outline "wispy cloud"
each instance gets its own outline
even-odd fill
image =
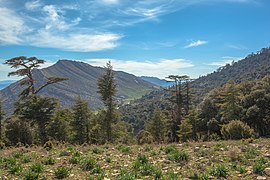
[[[47,47],[56,48],[69,51],[86,52],[97,51],[111,49],[115,48],[119,44],[115,43],[122,37],[120,35],[116,34],[109,33],[105,34],[83,34],[77,33],[65,35],[56,35],[46,31],[41,31],[35,36],[31,37],[30,41],[31,41],[33,45],[40,47]]]
[[[246,46],[237,44],[238,45],[232,44],[226,46],[232,49],[240,50],[244,50],[248,49]]]
[[[183,59],[164,59],[157,61],[144,61],[130,60],[108,59],[104,58],[106,59],[89,59],[81,60],[95,66],[99,66],[103,67],[109,60],[111,61],[114,69],[116,70],[128,72],[135,75],[140,76],[155,76],[160,78],[164,78],[168,76],[168,72],[170,74],[181,74],[181,69],[188,68],[190,68],[194,66],[190,61]]]
[[[27,10],[31,10],[32,11],[37,9],[41,7],[42,7],[43,3],[39,0],[34,0],[36,1],[29,1],[25,3],[25,7]]]
[[[189,44],[184,47],[186,48],[190,48],[200,46],[208,43],[208,41],[198,40],[197,41],[193,41],[189,43]]]
[[[229,56],[225,56],[223,57],[221,58],[223,59],[209,63],[208,65],[213,66],[225,66],[227,64],[231,64],[232,62],[236,62],[244,58],[242,57],[237,57]]]

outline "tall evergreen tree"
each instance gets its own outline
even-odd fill
[[[2,103],[0,100],[0,143],[2,140],[2,121],[4,118],[4,112],[2,110]]]
[[[173,104],[174,102],[173,115],[173,120],[171,130],[171,136],[172,141],[177,142],[179,141],[179,136],[178,138],[177,132],[179,129],[179,125],[180,125],[184,115],[186,115],[186,113],[189,109],[190,104],[190,97],[188,97],[190,94],[189,86],[187,84],[186,87],[186,93],[184,93],[184,88],[183,83],[184,83],[190,80],[191,79],[187,76],[186,75],[182,76],[175,75],[171,75],[166,78],[173,80],[172,81],[174,82],[174,86],[168,89],[168,91],[172,93],[172,97],[170,100]],[[185,99],[186,97],[186,101]]]
[[[55,140],[59,141],[66,142],[70,140],[70,131],[71,133],[70,123],[72,119],[73,118],[72,113],[69,109],[59,109],[52,118],[51,122],[48,125],[47,131],[50,138],[52,138]]]
[[[18,117],[22,120],[31,122],[32,123],[37,124],[39,132],[39,137],[41,141],[42,145],[43,144],[48,140],[47,137],[46,127],[47,125],[50,121],[58,104],[55,100],[55,99],[47,97],[42,97],[38,95],[32,95],[27,97],[27,98],[22,100],[22,99],[18,100],[15,104],[15,108],[14,115]]]
[[[101,95],[101,98],[106,108],[106,115],[104,119],[104,126],[106,135],[106,139],[108,142],[112,142],[112,123],[116,123],[117,119],[115,116],[116,106],[116,104],[114,100],[114,96],[115,96],[117,91],[116,88],[116,84],[114,79],[114,75],[113,68],[110,61],[106,64],[105,70],[106,68],[106,70],[105,74],[100,77],[97,82],[98,90],[97,92]]]
[[[90,122],[90,115],[91,117],[90,111],[88,107],[88,103],[80,98],[77,98],[74,106],[73,107],[73,120],[71,123],[71,124],[73,131],[73,139],[75,143],[81,144],[85,142],[89,143],[90,139],[90,126],[89,128]]]
[[[151,134],[153,137],[155,142],[160,143],[165,140],[166,133],[168,132],[167,126],[167,122],[168,122],[165,116],[160,109],[155,109],[154,113],[152,115],[146,125],[146,130],[151,133]]]

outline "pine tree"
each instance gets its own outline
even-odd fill
[[[116,84],[114,78],[113,68],[110,61],[109,61],[106,66],[105,69],[106,69],[106,73],[99,78],[97,83],[98,89],[98,91],[97,91],[101,96],[101,98],[106,108],[106,115],[104,119],[104,125],[106,136],[106,141],[111,142],[112,142],[112,123],[116,123],[117,120],[115,110],[116,112],[116,104],[114,100],[114,96],[115,96],[117,91],[116,88]]]
[[[52,120],[48,125],[47,131],[49,137],[54,139],[55,140],[63,142],[66,142],[70,140],[70,134],[71,130],[70,125],[70,121],[73,119],[71,111],[68,109],[59,109],[55,114],[52,119]]]
[[[84,101],[79,97],[78,99],[77,97],[75,104],[72,109],[73,109],[73,120],[71,123],[71,124],[73,131],[73,140],[75,143],[82,144],[85,142],[89,143],[90,139],[90,126],[89,128],[90,122],[90,115],[91,117],[90,111],[88,107],[88,103],[85,101]]]
[[[42,145],[43,144],[48,140],[47,137],[46,127],[49,122],[50,122],[55,110],[58,105],[58,104],[55,100],[55,99],[47,97],[42,97],[38,95],[31,95],[24,99],[19,99],[15,104],[15,108],[14,115],[21,119],[19,120],[27,121],[32,123],[37,124],[39,132],[39,137],[41,141]]]
[[[4,112],[2,110],[2,103],[0,100],[0,143],[2,140],[2,121],[4,118]]]
[[[146,130],[151,133],[155,142],[160,143],[165,140],[166,133],[168,132],[167,126],[167,122],[168,122],[165,116],[160,109],[155,109],[154,113],[152,115],[146,125]]]
[[[188,84],[186,84],[186,87],[183,86],[183,83],[187,83],[191,80],[190,79],[189,76],[183,75],[185,76],[171,75],[166,78],[170,79],[174,82],[174,86],[168,89],[167,90],[172,94],[172,98],[169,100],[174,104],[173,113],[173,120],[171,128],[171,137],[173,142],[178,142],[179,140],[179,136],[178,138],[177,132],[179,129],[179,125],[180,125],[184,115],[189,111],[190,103],[190,89]],[[185,92],[184,87],[186,90]]]
[[[41,64],[44,64],[45,61],[39,59],[35,57],[32,57],[28,58],[24,56],[19,56],[21,57],[16,57],[5,61],[5,64],[9,65],[12,68],[19,69],[17,70],[9,73],[8,76],[18,76],[27,77],[20,81],[20,85],[23,86],[27,86],[27,88],[22,91],[20,95],[21,97],[25,97],[32,94],[36,94],[42,90],[42,89],[51,84],[57,83],[62,81],[67,80],[67,78],[53,77],[48,77],[46,83],[37,88],[35,85],[36,80],[34,79],[32,71],[35,68],[40,67]]]

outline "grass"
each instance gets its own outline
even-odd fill
[[[255,179],[259,176],[266,176],[265,168],[270,168],[270,159],[268,154],[270,154],[270,139],[256,139],[250,142],[236,141],[227,141],[209,142],[164,144],[158,145],[153,144],[147,145],[126,145],[120,144],[112,145],[108,144],[100,146],[60,144],[54,146],[49,151],[43,147],[35,146],[25,147],[21,146],[10,148],[5,148],[0,151],[0,177],[6,177],[6,179],[25,179],[29,180],[40,179],[105,179],[103,178],[125,180],[142,179],[165,179],[176,180],[185,178],[202,180],[215,179]]]

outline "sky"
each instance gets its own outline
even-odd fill
[[[104,66],[110,60],[115,70],[125,71],[140,76],[152,76],[163,78],[169,75],[188,75],[194,78],[213,72],[217,68],[233,61],[237,61],[254,52],[255,53],[262,48],[270,46],[270,0],[264,0],[63,0],[0,0],[0,80],[17,79],[19,77],[8,77],[7,73],[14,70],[3,64],[5,60],[19,56],[36,57],[46,61],[43,67],[49,66],[61,59],[82,61],[95,66]]]

